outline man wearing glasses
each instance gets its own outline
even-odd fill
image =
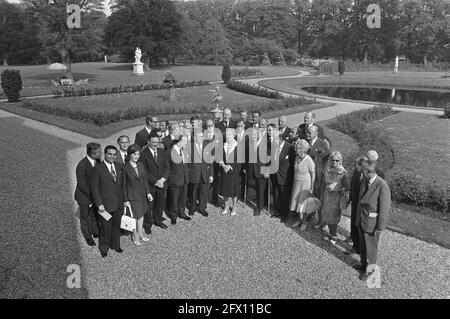
[[[146,126],[136,134],[134,144],[138,145],[141,149],[147,144],[147,140],[150,133],[153,129],[155,129],[159,128],[159,124],[158,119],[156,116],[147,116],[146,119]]]

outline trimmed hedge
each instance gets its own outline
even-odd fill
[[[22,81],[21,76],[19,70],[13,70],[5,69],[1,74],[1,86],[5,95],[8,97],[8,102],[15,102],[19,101],[20,94],[20,90],[22,90]]]
[[[282,95],[278,92],[277,91],[273,91],[263,88],[258,87],[244,83],[242,83],[238,81],[231,80],[227,83],[227,87],[233,90],[253,95],[255,95],[263,97],[277,99],[281,99]]]
[[[332,122],[330,123],[330,127],[353,137],[358,143],[362,152],[352,154],[344,158],[344,167],[353,167],[357,157],[362,153],[370,149],[376,150],[379,155],[378,166],[385,173],[393,168],[395,164],[395,152],[390,135],[377,129],[368,128],[367,123],[387,117],[396,113],[391,107],[385,106],[381,106],[340,115]],[[449,213],[450,193],[450,185],[446,189],[436,183],[432,180],[419,176],[400,168],[394,168],[387,180],[391,190],[391,197],[398,202],[436,209]]]
[[[224,83],[226,84],[230,80],[232,76],[231,69],[229,64],[224,64],[222,68],[222,73],[221,77]]]
[[[28,109],[81,121],[92,123],[99,126],[105,125],[125,120],[129,120],[144,117],[150,114],[154,115],[177,114],[209,113],[212,107],[210,104],[204,105],[199,104],[197,105],[188,104],[184,105],[166,105],[142,107],[132,107],[118,111],[106,111],[95,113],[74,109],[46,105],[33,101],[27,100],[21,106]],[[301,98],[284,98],[256,104],[243,104],[239,103],[227,105],[233,112],[238,112],[245,109],[250,111],[257,110],[263,112],[294,108],[314,103],[315,99]]]
[[[246,68],[235,69],[231,69],[231,76],[237,78],[238,78],[263,75],[264,73],[257,69],[245,67]]]
[[[69,88],[57,88],[52,90],[52,94],[56,97],[64,97],[83,96],[100,95],[122,93],[127,93],[145,91],[158,90],[167,89],[169,85],[165,84],[152,84],[128,85],[116,87],[109,88],[109,87],[104,88],[88,87],[79,87],[73,86]],[[210,85],[208,81],[199,80],[195,81],[184,81],[175,83],[173,87],[177,88],[181,88]]]

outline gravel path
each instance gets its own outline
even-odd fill
[[[210,217],[195,215],[191,222],[181,221],[165,230],[154,228],[150,242],[137,248],[128,238],[122,237],[123,254],[110,253],[107,259],[101,259],[97,249],[87,246],[81,238],[73,195],[75,184],[75,165],[84,154],[84,145],[89,139],[85,136],[0,111],[0,146],[2,150],[0,187],[2,191],[0,206],[2,213],[0,252],[0,297],[13,298],[317,298],[450,298],[450,250],[390,231],[384,232],[381,239],[380,265],[383,271],[383,289],[369,289],[358,278],[357,272],[350,267],[359,258],[343,254],[345,245],[341,243],[336,247],[323,240],[321,232],[310,228],[299,234],[268,216],[253,217],[249,208],[242,209],[236,217],[221,216],[216,208],[209,207]],[[67,267],[70,263],[81,265],[82,289],[66,289]],[[137,128],[121,131],[115,136],[98,142],[115,144],[117,135],[124,133],[133,136]],[[341,237],[348,235],[349,218],[342,218],[340,231]]]

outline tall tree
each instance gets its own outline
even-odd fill
[[[209,18],[203,27],[204,31],[201,43],[202,50],[204,55],[207,60],[215,63],[216,65],[226,63],[230,63],[233,57],[232,53],[232,49],[226,32],[218,20],[214,18]]]
[[[112,13],[108,21],[105,34],[105,41],[110,49],[115,49],[119,51],[124,58],[131,59],[133,55],[135,46],[139,46],[143,53],[143,58],[146,65],[153,64],[157,65],[163,57],[169,59],[180,38],[182,32],[181,27],[181,21],[182,17],[176,10],[174,3],[168,0],[117,0],[112,7]]]

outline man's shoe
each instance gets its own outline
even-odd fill
[[[176,219],[172,218],[171,219],[171,224],[174,225],[176,224]]]
[[[118,248],[114,250],[118,253],[122,253],[124,251],[120,248]]]
[[[210,215],[205,211],[200,211],[202,212],[199,212],[202,216],[207,217]]]
[[[182,214],[182,215],[178,217],[180,218],[188,221],[191,220],[191,217],[187,216],[186,214]]]
[[[361,272],[365,273],[366,271],[366,267],[365,267],[361,264],[359,263],[355,265],[354,264],[353,268],[358,271]]]
[[[362,281],[367,281],[369,278],[373,273],[374,272],[368,272],[370,273],[365,272],[359,276],[359,279]]]
[[[167,229],[169,227],[162,222],[158,222],[160,223],[155,223],[155,226],[159,227],[163,229]]]
[[[86,241],[86,243],[90,246],[94,246],[96,245],[95,241],[91,238],[87,238]]]
[[[107,257],[107,252],[101,252],[101,257],[103,258]]]
[[[144,230],[147,235],[151,234],[151,228],[145,228],[144,226]]]
[[[193,216],[195,212],[196,211],[189,211],[188,214],[189,216]]]
[[[271,214],[270,217],[272,218],[276,218],[280,216],[278,213],[273,213],[275,214]]]

